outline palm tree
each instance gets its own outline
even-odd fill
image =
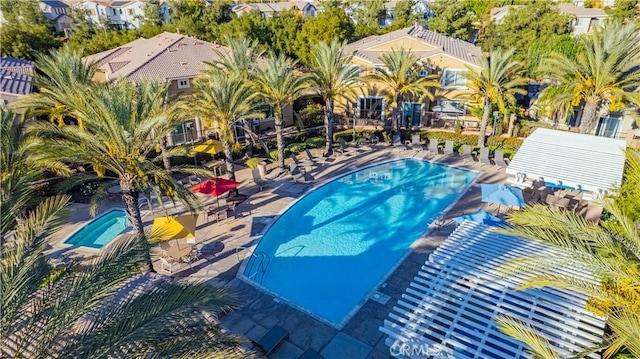
[[[539,100],[539,104],[544,111],[553,119],[554,128],[557,128],[560,123],[566,123],[573,111],[573,97],[567,89],[563,88],[566,85],[561,85],[549,85],[540,95]]]
[[[46,139],[40,147],[38,153],[46,159],[55,159],[69,163],[75,163],[92,166],[94,173],[74,174],[71,183],[76,184],[83,181],[107,178],[118,180],[129,221],[139,237],[145,237],[139,206],[139,195],[153,193],[160,200],[163,195],[179,200],[193,212],[197,206],[197,198],[171,176],[171,172],[178,172],[211,176],[211,172],[203,168],[183,166],[175,167],[168,171],[156,165],[155,160],[161,160],[163,156],[152,160],[148,159],[165,136],[153,136],[157,134],[168,133],[175,128],[176,122],[166,115],[158,114],[156,103],[166,95],[167,85],[148,82],[142,82],[136,85],[122,82],[86,89],[82,98],[70,104],[69,108],[72,116],[83,121],[84,129],[74,126],[59,127],[49,123],[42,123],[34,126],[34,131],[40,136]],[[105,182],[92,200],[92,214],[96,211],[98,202],[106,193],[106,188],[109,184]],[[174,148],[166,151],[165,156],[186,155],[185,148]]]
[[[218,68],[228,72],[236,72],[245,78],[250,80],[253,74],[254,67],[262,60],[260,59],[264,52],[260,47],[259,43],[255,40],[250,40],[245,37],[239,37],[225,36],[223,41],[229,47],[229,51],[216,50],[216,58],[211,62],[205,63],[212,68]],[[251,124],[252,118],[245,118],[243,121],[243,128],[245,135],[245,143],[247,150],[247,154],[250,158],[253,154],[252,143],[252,137],[254,135]]]
[[[359,68],[349,65],[353,55],[345,52],[346,42],[340,42],[334,38],[329,45],[322,41],[315,46],[310,67],[310,83],[315,94],[322,97],[325,103],[324,108],[325,121],[326,143],[325,155],[330,156],[332,152],[333,142],[334,110],[334,101],[340,97],[344,98],[353,93],[360,84]]]
[[[258,93],[263,99],[267,103],[273,107],[275,112],[275,126],[277,143],[278,163],[280,167],[284,168],[283,116],[284,108],[291,105],[295,99],[301,96],[307,87],[307,77],[300,75],[294,73],[294,68],[298,62],[287,58],[284,54],[276,55],[272,52],[268,57],[265,69],[259,68],[255,69],[254,80]]]
[[[524,288],[550,286],[574,290],[588,296],[587,308],[598,315],[608,316],[608,323],[612,330],[612,335],[604,342],[610,345],[604,356],[612,355],[623,346],[633,357],[640,357],[640,223],[631,219],[619,203],[607,200],[604,205],[611,218],[599,225],[586,222],[582,217],[570,212],[551,209],[541,205],[534,205],[522,211],[510,212],[509,221],[518,227],[507,232],[543,242],[562,249],[566,256],[546,257],[532,253],[522,258],[518,258],[518,272],[528,275],[540,268],[544,268],[543,274],[530,277]],[[628,166],[625,181],[640,181],[640,151],[631,150],[626,153]],[[570,274],[562,269],[574,267],[582,268],[598,277],[600,284]],[[507,333],[531,332],[521,324],[505,317],[502,324]],[[539,346],[534,334],[530,337],[518,335],[519,339],[527,339],[527,343],[532,347]],[[640,201],[640,192],[636,191],[628,194],[634,197],[625,199],[636,203]]]
[[[20,101],[16,104],[16,108],[24,108],[28,106],[32,115],[37,116],[47,116],[51,121],[63,126],[65,117],[71,117],[71,112],[69,104],[81,97],[86,89],[93,86],[99,86],[93,80],[98,68],[98,63],[88,63],[82,59],[82,50],[75,50],[68,46],[53,50],[48,54],[39,54],[36,59],[36,66],[39,71],[33,78],[33,84],[40,90],[30,96],[28,103],[24,103]],[[73,118],[78,122],[78,126],[83,127],[82,119]]]
[[[380,56],[385,68],[375,68],[374,73],[370,75],[369,79],[384,85],[387,93],[388,101],[395,104],[392,115],[393,119],[393,127],[394,131],[399,129],[402,116],[402,107],[404,99],[409,96],[421,98],[425,96],[433,101],[434,97],[429,88],[435,88],[440,86],[434,75],[421,76],[424,66],[410,49],[401,48],[393,50]]]
[[[487,124],[491,109],[493,103],[497,103],[499,108],[504,109],[507,103],[515,103],[515,94],[526,94],[526,90],[520,87],[527,83],[526,79],[519,76],[523,70],[519,62],[510,60],[511,56],[513,55],[514,49],[506,51],[496,50],[491,52],[489,58],[483,58],[479,61],[481,69],[479,73],[469,67],[465,74],[467,81],[467,86],[471,92],[471,97],[474,101],[483,103],[483,114],[480,125],[480,132],[477,145],[479,147],[484,147],[485,143],[485,136]]]
[[[185,101],[185,106],[190,112],[206,121],[208,127],[216,127],[219,131],[224,150],[226,166],[231,179],[235,181],[232,147],[235,142],[235,124],[246,119],[259,117],[261,115],[256,110],[257,103],[255,90],[245,77],[235,72],[225,73],[221,71],[209,69],[194,81],[194,90],[193,96]]]
[[[204,284],[166,283],[149,286],[155,279],[147,274],[135,274],[144,262],[148,251],[147,243],[136,237],[118,242],[98,258],[88,263],[73,263],[69,266],[52,268],[44,254],[49,242],[50,236],[64,221],[68,196],[57,196],[48,199],[32,210],[23,209],[21,225],[10,227],[11,232],[2,232],[0,259],[2,266],[0,302],[4,312],[0,320],[0,356],[18,358],[72,357],[83,358],[142,357],[157,355],[165,357],[201,357],[240,358],[239,339],[223,333],[218,326],[217,313],[232,309],[237,301],[230,292]],[[2,211],[2,223],[15,223],[17,218],[11,218],[12,214]],[[11,245],[5,244],[11,235]],[[134,294],[132,288],[141,292]]]
[[[640,24],[634,22],[627,24],[613,22],[608,24],[603,28],[597,28],[590,34],[581,37],[579,50],[574,59],[558,53],[554,53],[542,61],[539,71],[545,77],[556,82],[563,91],[557,96],[570,96],[573,106],[584,105],[580,121],[580,133],[587,133],[593,128],[599,109],[605,107],[612,112],[620,111],[625,105],[640,105],[640,94],[637,90],[640,86]],[[558,87],[549,87],[546,91],[557,91]]]

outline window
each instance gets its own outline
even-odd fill
[[[622,125],[623,121],[621,117],[617,116],[608,115],[599,119],[596,130],[596,135],[598,136],[610,138],[619,138]]]
[[[442,80],[442,88],[466,88],[466,79],[463,74],[468,70],[457,70],[447,69],[443,71]]]
[[[580,18],[576,18],[575,23],[574,21],[574,26],[580,26],[581,24],[581,20]]]
[[[178,80],[178,88],[182,89],[184,88],[188,88],[190,87],[190,83],[188,79],[184,79],[182,80]]]
[[[432,111],[440,118],[456,118],[459,116],[464,116],[466,113],[466,102],[464,101],[438,100],[437,105],[432,108]]]
[[[119,14],[122,15],[123,13],[122,9],[119,9]]]
[[[358,109],[359,117],[365,119],[374,119],[381,120],[383,119],[384,103],[384,99],[381,97],[360,97],[358,103]]]
[[[132,9],[127,9],[127,14],[133,16],[134,14],[134,10]]]
[[[421,70],[418,75],[418,76],[422,78],[428,76],[429,74],[428,70]]]
[[[117,13],[116,9],[112,9],[113,14],[116,15]]]
[[[91,16],[96,16],[97,14],[95,9],[91,9],[89,13],[90,13]]]

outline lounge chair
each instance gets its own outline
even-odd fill
[[[443,149],[443,153],[446,157],[447,156],[453,155],[454,151],[453,148],[453,141],[446,141]]]
[[[412,135],[412,141],[411,139],[412,149],[414,150],[421,151],[422,149],[422,145],[420,141],[420,136],[418,135]]]
[[[405,145],[402,143],[401,138],[399,134],[397,134],[393,136],[393,145],[394,149],[396,149],[401,148],[406,149]]]
[[[355,150],[353,147],[348,146],[344,139],[340,137],[339,142],[340,148],[337,150],[342,154],[353,154]]]
[[[491,165],[491,162],[489,158],[489,149],[485,147],[483,148],[481,148],[478,155],[477,155],[479,162],[483,165],[488,164],[486,165]]]
[[[171,274],[173,273],[174,267],[175,266],[179,265],[179,262],[176,261],[171,258],[167,257],[168,258],[161,257],[160,260],[161,266],[161,270],[166,271]]]
[[[379,141],[378,137],[374,134],[372,133],[370,136],[370,144],[378,144],[379,142]]]
[[[439,150],[438,141],[437,139],[429,139],[428,152],[432,154],[437,155],[439,154]]]
[[[263,335],[261,339],[256,342],[254,340],[253,344],[263,351],[267,356],[277,349],[278,346],[288,339],[289,333],[285,329],[281,327],[276,325]]]
[[[264,187],[268,187],[270,184],[268,181],[264,180],[260,177],[260,174],[258,169],[252,169],[251,172],[253,181],[259,188],[259,192],[260,190],[261,192]]]
[[[305,152],[307,156],[307,161],[312,163],[316,163],[318,162],[318,158],[312,155],[309,149],[305,149]]]
[[[293,162],[289,164],[289,172],[293,178],[294,182],[297,182],[300,178],[304,179],[304,178],[306,171],[302,168],[298,166],[295,162]]]
[[[295,154],[291,154],[290,156],[293,161],[301,168],[305,167],[305,166],[310,168],[317,165],[315,163],[307,160],[299,160]]]
[[[603,210],[603,206],[589,203],[584,212],[585,212],[583,216],[587,222],[598,224],[597,223],[599,222],[602,215]]]
[[[494,154],[494,163],[499,166],[503,167],[507,167],[509,163],[509,159],[508,158],[504,158],[504,154],[503,151],[499,150],[496,150]]]
[[[464,161],[469,161],[473,162],[473,157],[471,151],[471,146],[469,145],[463,145],[462,147],[462,151],[461,156]]]

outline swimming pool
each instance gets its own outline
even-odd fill
[[[121,233],[129,227],[129,223],[126,217],[126,212],[123,210],[115,209],[109,211],[87,223],[87,224],[70,236],[64,243],[69,245],[86,247],[99,249],[106,245],[114,239]]]
[[[262,238],[244,267],[243,276],[256,284],[312,314],[336,326],[342,325],[365,297],[383,280],[406,253],[412,243],[424,233],[430,223],[457,198],[475,176],[473,172],[413,159],[404,159],[385,163],[366,168],[338,178],[312,191],[299,200],[281,215]]]

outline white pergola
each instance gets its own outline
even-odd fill
[[[604,332],[605,319],[594,315],[585,309],[586,296],[570,291],[551,288],[516,290],[526,279],[519,275],[502,276],[496,269],[504,265],[510,266],[507,261],[529,253],[545,254],[549,256],[563,256],[562,251],[547,245],[522,238],[494,233],[490,227],[465,220],[429,258],[400,299],[380,330],[387,335],[386,344],[397,353],[403,344],[409,344],[411,348],[422,345],[440,348],[449,358],[530,358],[525,345],[499,332],[494,320],[501,315],[508,315],[530,324],[549,341],[552,346],[562,357],[574,355],[600,342]],[[576,268],[565,268],[563,272],[568,272],[587,280],[595,281],[591,275]],[[416,351],[413,356],[418,357],[424,352]],[[600,358],[595,353],[590,358]]]
[[[622,182],[625,159],[626,142],[621,140],[542,128],[538,128],[526,139],[506,169],[506,173],[521,179],[528,178],[534,180],[541,178],[547,182],[557,183],[576,188],[581,188],[591,192],[598,193],[609,189],[613,186],[619,186]]]

